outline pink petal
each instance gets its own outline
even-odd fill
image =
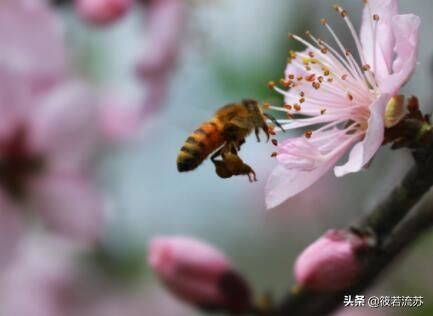
[[[43,98],[40,104],[34,109],[34,113],[32,119],[32,144],[35,151],[40,152],[45,155],[49,162],[50,168],[58,170],[75,170],[82,167],[94,156],[99,139],[98,112],[95,99],[89,89],[85,86],[76,82],[70,82],[55,88],[53,92]]]
[[[140,110],[115,101],[112,103],[103,104],[100,108],[100,129],[103,137],[109,141],[121,141],[126,140],[131,137],[137,132],[141,122],[141,114]]]
[[[0,64],[6,65],[24,76],[28,77],[37,85],[51,81],[63,75],[65,68],[65,54],[64,45],[60,28],[59,20],[48,4],[43,1],[28,1],[6,0],[1,2],[0,19]]]
[[[38,212],[47,226],[54,231],[75,239],[86,242],[95,242],[100,238],[103,230],[104,222],[104,217],[101,198],[93,185],[89,179],[78,175],[66,175],[50,174],[36,181],[32,185],[32,201],[36,212]]]
[[[231,269],[231,263],[223,253],[215,248],[200,240],[184,236],[177,236],[173,237],[159,237],[152,240],[149,249],[149,264],[160,273],[170,276],[183,270],[178,266],[193,266],[195,269],[189,269],[190,273],[200,275],[206,274],[215,277],[219,276],[221,273]]]
[[[76,0],[75,3],[76,9],[80,16],[89,23],[97,25],[107,25],[117,21],[127,13],[131,8],[133,4],[133,0]]]
[[[394,16],[392,23],[394,34],[396,41],[394,49],[396,56],[392,67],[393,71],[393,74],[380,83],[380,88],[382,92],[392,94],[390,95],[395,95],[398,91],[407,81],[415,70],[418,58],[419,46],[419,36],[421,20],[418,16],[411,14],[404,15],[400,15]]]
[[[298,257],[295,264],[295,277],[298,285],[304,288],[315,290],[330,291],[340,290],[348,287],[358,275],[362,267],[358,255],[359,251],[368,247],[367,242],[356,235],[344,231],[330,230],[323,236],[307,247]]]
[[[395,41],[393,31],[392,18],[398,14],[398,5],[396,0],[369,0],[367,5],[365,5],[360,35],[364,54],[367,62],[374,70],[379,81],[391,73],[392,67],[393,50]],[[374,30],[374,26],[376,22],[373,21],[373,17],[376,13],[379,17],[376,34]],[[376,47],[376,51],[374,53],[374,47]],[[373,61],[376,57],[376,62]]]
[[[165,71],[164,73],[158,74],[147,78],[146,82],[147,94],[143,102],[141,111],[141,115],[143,120],[149,115],[153,113],[163,101],[167,94],[169,85],[169,72]]]
[[[281,204],[286,200],[292,197],[306,189],[316,182],[321,177],[342,157],[345,152],[345,148],[337,152],[336,152],[334,156],[324,162],[319,166],[317,168],[310,171],[305,171],[297,169],[289,169],[279,164],[272,172],[268,179],[266,186],[266,206],[268,210]]]
[[[66,315],[65,307],[67,303],[71,303],[71,291],[73,283],[73,277],[76,277],[73,267],[74,259],[70,250],[69,244],[55,240],[30,236],[31,237],[24,240],[14,261],[2,276],[0,284],[0,290],[2,294],[0,297],[0,315],[7,316],[55,316]],[[55,246],[52,241],[56,242]]]
[[[23,220],[20,215],[21,210],[16,207],[1,191],[0,196],[0,270],[6,267],[12,260],[17,249],[19,243],[24,232]]]
[[[6,138],[17,129],[18,125],[25,123],[27,112],[30,107],[30,91],[28,86],[23,82],[23,78],[16,73],[11,71],[10,69],[0,65],[0,139]]]
[[[148,26],[150,38],[148,47],[138,66],[138,70],[143,79],[155,76],[158,76],[172,68],[178,51],[181,38],[180,33],[182,31],[185,15],[185,6],[183,1],[175,0],[153,0],[148,1],[149,21]]]
[[[185,302],[199,306],[213,306],[237,315],[246,310],[250,304],[250,290],[248,285],[243,278],[234,271],[231,263],[222,252],[210,245],[202,241],[187,237],[160,237],[151,242],[149,250],[149,263],[151,267],[172,293],[176,295]],[[226,286],[222,286],[223,283],[231,285]]]
[[[321,115],[309,118],[293,119],[289,119],[287,124],[283,124],[283,126],[285,130],[296,129],[303,127],[311,126],[324,123],[328,123],[336,121],[345,117],[340,114],[326,114],[328,113]]]
[[[383,142],[384,132],[384,113],[386,106],[390,99],[390,95],[384,94],[374,103],[370,107],[371,114],[368,123],[368,128],[365,136],[363,140],[354,146],[350,153],[348,162],[341,166],[334,167],[335,176],[340,177],[350,173],[359,172],[363,166],[367,164],[372,158]]]

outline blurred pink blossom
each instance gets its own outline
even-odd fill
[[[334,172],[337,177],[360,171],[371,160],[383,141],[384,133],[384,114],[387,104],[411,76],[417,63],[420,22],[419,17],[412,14],[398,15],[397,0],[371,0],[365,5],[360,37],[356,33],[347,12],[337,5],[336,9],[346,22],[355,42],[362,65],[358,65],[353,55],[346,49],[326,20],[322,20],[322,24],[327,28],[339,47],[340,53],[325,42],[308,33],[312,43],[294,35],[289,36],[305,45],[307,49],[303,52],[293,53],[285,74],[286,85],[291,88],[287,91],[279,88],[274,89],[285,96],[285,103],[294,108],[295,112],[286,108],[271,107],[276,110],[304,116],[308,118],[280,120],[286,130],[322,124],[317,130],[308,132],[305,137],[289,138],[279,145],[277,158],[279,164],[268,178],[266,198],[267,207],[272,208],[309,187],[330,169],[351,149],[348,162],[344,165],[335,167]]]
[[[19,240],[30,210],[32,217],[41,221],[50,229],[81,241],[93,242],[99,239],[103,226],[103,215],[100,197],[93,182],[90,167],[100,140],[98,125],[98,112],[93,94],[85,84],[77,81],[66,79],[63,72],[65,53],[58,35],[57,21],[44,1],[7,0],[0,3],[0,46],[8,49],[0,51],[0,184],[1,222],[9,227],[0,230],[0,263],[8,260],[13,247]]]
[[[348,287],[357,276],[361,268],[358,256],[359,252],[367,248],[367,243],[357,235],[343,231],[330,230],[323,236],[306,248],[299,256],[295,264],[295,278],[298,285],[305,288],[316,290],[339,290]]]
[[[63,82],[43,94],[33,95],[25,79],[4,68],[0,68],[0,190],[6,204],[15,205],[7,209],[16,215],[4,214],[5,218],[18,215],[24,221],[24,214],[15,210],[30,209],[51,229],[82,240],[96,240],[100,236],[103,217],[100,198],[92,181],[88,169],[98,144],[97,113],[92,95],[87,87],[77,82]],[[1,230],[0,235],[8,232]],[[9,237],[2,235],[1,239]]]
[[[109,100],[111,101],[100,103],[100,121],[99,123],[101,132],[108,141],[114,142],[126,140],[135,134],[142,121],[143,116],[140,108],[133,108],[121,101]]]
[[[69,295],[69,286],[75,277],[74,266],[71,260],[74,251],[69,244],[59,240],[41,240],[32,236],[32,238],[27,238],[20,249],[13,262],[9,267],[0,274],[0,314],[3,316],[65,316],[65,311],[64,307]]]
[[[9,264],[11,260],[14,256],[20,240],[24,232],[24,224],[20,216],[18,207],[7,197],[5,193],[0,191],[0,252],[0,271]]]
[[[148,0],[148,13],[149,17],[148,28],[150,36],[146,50],[138,63],[137,70],[140,78],[146,85],[148,92],[147,96],[142,107],[142,115],[146,115],[155,110],[165,97],[169,83],[169,78],[173,70],[178,53],[181,40],[185,17],[185,1],[179,0]]]
[[[116,21],[120,18],[124,16],[134,4],[134,0],[75,0],[76,9],[80,16],[89,23],[97,25],[107,25],[112,23]]]
[[[73,305],[69,305],[68,312],[61,316],[174,316],[190,316],[195,315],[191,309],[175,300],[164,293],[151,286],[144,287],[144,280],[142,286],[134,286],[126,287],[113,284],[102,283],[93,289],[76,287],[75,290],[87,294],[87,299],[82,296],[80,300],[76,300]]]
[[[138,66],[138,72],[143,79],[163,73],[172,68],[176,58],[179,44],[181,39],[180,33],[184,22],[185,6],[184,1],[178,0],[147,0],[149,20],[147,27],[150,35],[149,43],[145,52]]]
[[[191,316],[195,314],[189,308],[179,303],[152,285],[146,280],[137,277],[130,283],[122,282],[99,270],[95,271],[95,266],[88,261],[82,260],[86,249],[52,236],[42,236],[29,235],[23,241],[13,262],[8,268],[0,273],[0,315],[5,316],[148,316]]]
[[[17,0],[2,0],[0,3],[0,65],[5,65],[21,75],[28,80],[30,80],[35,89],[42,89],[64,76],[66,66],[65,62],[66,56],[62,35],[62,29],[59,21],[49,6],[45,1]]]
[[[227,310],[233,312],[243,312],[249,307],[250,299],[250,291],[244,280],[234,272],[233,267],[224,254],[209,245],[195,239],[184,237],[161,237],[153,240],[150,245],[149,252],[149,264],[166,286],[178,297],[188,303],[204,308]]]
[[[109,102],[104,101],[101,107],[101,128],[105,136],[112,140],[124,140],[134,134],[146,118],[156,110],[163,101],[167,93],[169,85],[169,80],[174,68],[179,49],[185,16],[185,1],[181,0],[148,0],[142,2],[145,6],[145,10],[148,15],[148,21],[146,25],[148,37],[145,51],[139,60],[136,69],[138,77],[146,91],[146,95],[139,106],[133,107],[122,106],[124,102],[113,100]]]

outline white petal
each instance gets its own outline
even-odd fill
[[[398,5],[396,0],[369,0],[368,5],[365,5],[360,35],[364,54],[367,62],[374,70],[379,81],[391,73],[392,67],[393,50],[395,41],[393,31],[392,20],[394,16],[398,14]],[[376,13],[380,17],[378,22],[373,21],[373,17]],[[377,24],[377,31],[374,30],[375,24]],[[376,51],[373,50],[375,46]]]
[[[332,156],[329,157],[314,169],[309,171],[304,171],[299,169],[293,168],[290,169],[283,165],[278,165],[272,172],[268,179],[266,186],[266,205],[268,210],[281,204],[286,200],[305,190],[317,181],[321,177],[345,154],[347,149],[351,146],[351,142],[347,142],[347,145],[334,152]]]
[[[347,163],[341,166],[334,167],[335,176],[340,177],[346,175],[346,174],[360,171],[364,165],[365,165],[370,161],[381,145],[383,141],[385,125],[384,124],[384,114],[385,108],[390,99],[390,96],[385,94],[380,97],[370,108],[371,114],[368,123],[368,128],[365,136],[363,140],[355,145],[351,151]]]
[[[398,15],[393,18],[393,29],[396,40],[394,51],[396,55],[393,65],[393,74],[380,83],[380,88],[382,92],[393,95],[397,94],[398,90],[405,84],[415,70],[418,59],[419,45],[419,34],[421,21],[418,16],[411,14],[407,14],[405,15]]]

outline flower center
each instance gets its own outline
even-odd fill
[[[28,182],[34,176],[40,173],[43,169],[44,165],[44,161],[41,156],[30,153],[27,141],[28,140],[26,128],[20,127],[14,132],[10,138],[4,141],[0,141],[0,184],[6,192],[15,198],[20,199],[25,195]]]
[[[368,121],[370,117],[370,106],[379,98],[380,94],[375,72],[376,67],[375,61],[370,65],[366,63],[366,59],[360,39],[356,32],[347,12],[339,6],[334,6],[336,10],[346,23],[355,43],[357,50],[357,56],[353,55],[351,51],[345,47],[326,19],[322,19],[321,23],[329,32],[337,47],[337,49],[323,40],[315,37],[309,30],[305,32],[307,39],[290,33],[289,38],[297,41],[306,46],[306,50],[299,52],[291,51],[284,79],[280,79],[281,88],[273,84],[269,87],[285,96],[285,107],[270,107],[270,109],[286,113],[287,117],[278,121],[286,129],[292,129],[316,125],[321,125],[320,131],[325,131],[336,127],[345,131],[349,135],[356,133],[364,134],[368,127]],[[376,36],[379,16],[372,15],[372,27]],[[315,132],[306,134],[307,138],[314,137]]]

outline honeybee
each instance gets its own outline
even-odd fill
[[[228,178],[239,175],[247,175],[250,182],[257,181],[256,172],[237,155],[247,136],[254,130],[258,142],[260,142],[259,131],[263,130],[269,142],[269,127],[266,122],[266,118],[270,119],[278,127],[282,128],[275,118],[261,109],[257,101],[249,99],[245,99],[238,103],[229,104],[224,106],[217,111],[211,120],[205,122],[188,137],[180,151],[177,158],[177,168],[179,172],[184,172],[194,170],[211,154],[211,160],[215,166],[217,175],[223,178]]]

